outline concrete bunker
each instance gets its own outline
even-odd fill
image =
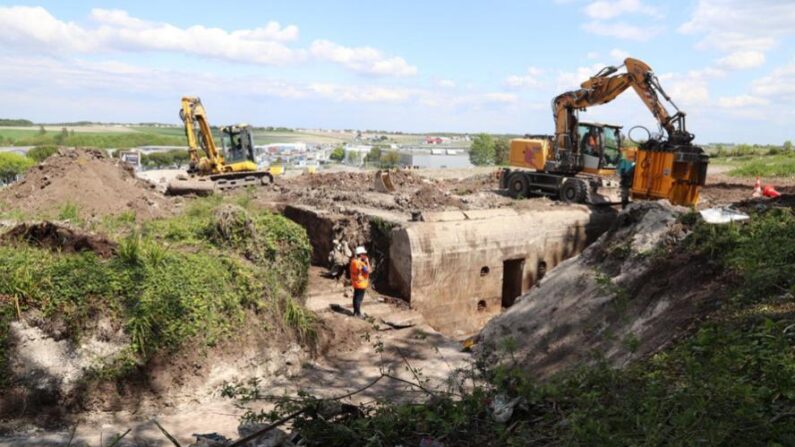
[[[477,332],[490,320],[532,287],[551,269],[564,260],[577,254],[606,230],[614,220],[616,212],[610,208],[599,210],[580,205],[551,204],[526,210],[506,208],[460,211],[424,212],[420,221],[396,214],[386,221],[384,213],[368,213],[366,209],[338,213],[301,206],[288,205],[283,214],[305,227],[313,247],[313,264],[328,266],[328,255],[334,240],[346,239],[352,243],[365,245],[377,259],[375,286],[378,291],[403,298],[435,329],[452,337],[463,338]]]
[[[491,318],[513,304],[515,300],[540,280],[549,268],[580,252],[609,227],[615,216],[614,210],[596,211],[584,206],[552,206],[543,210],[526,210],[504,209],[426,213],[423,222],[411,222],[393,230],[390,248],[390,285],[437,330],[455,337],[465,337],[478,331]]]

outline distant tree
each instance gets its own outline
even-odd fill
[[[57,151],[57,147],[54,145],[40,145],[42,146],[37,146],[31,149],[27,152],[27,157],[37,162],[42,162],[47,158],[52,155]]]
[[[32,121],[24,119],[0,119],[0,126],[33,126],[34,124]]]
[[[504,138],[497,138],[494,144],[495,155],[494,160],[496,165],[504,165],[508,164],[510,152],[510,143],[508,139]]]
[[[783,143],[783,149],[786,151],[791,151],[793,146],[792,142],[789,140],[788,140]]]
[[[398,166],[400,161],[400,155],[397,151],[391,150],[384,153],[381,157],[381,166],[384,168],[392,168]]]
[[[54,137],[54,140],[56,144],[60,145],[64,144],[66,140],[69,136],[69,132],[66,128],[62,128],[59,134]]]
[[[23,173],[36,164],[33,160],[27,157],[11,152],[0,153],[0,180],[4,183],[9,183],[15,180],[17,176]]]
[[[172,166],[174,163],[174,159],[173,155],[169,152],[156,152],[149,154],[143,154],[141,161],[144,166],[158,169]]]
[[[187,165],[189,163],[190,157],[189,153],[187,151],[180,149],[175,149],[168,151],[172,159],[173,164],[175,164],[177,168],[181,168],[183,165]]]
[[[475,137],[470,146],[470,161],[476,166],[493,164],[495,159],[495,144],[493,139],[489,134],[481,133]]]
[[[46,130],[43,125],[40,125],[39,127],[38,134],[40,135],[44,135],[46,134]]]
[[[333,160],[337,161],[341,161],[344,159],[345,155],[345,151],[343,147],[341,146],[337,146],[331,153],[329,157]]]
[[[377,162],[381,161],[382,155],[382,148],[379,146],[374,146],[366,156],[364,161],[371,162]]]
[[[736,154],[739,156],[747,155],[751,155],[753,152],[753,148],[750,146],[746,144],[742,144],[736,147]]]

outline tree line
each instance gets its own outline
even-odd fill
[[[469,154],[471,163],[476,166],[491,165],[505,165],[508,163],[510,147],[510,141],[506,138],[497,138],[485,133],[481,133],[474,138],[470,146],[470,150]]]

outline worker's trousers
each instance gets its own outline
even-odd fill
[[[353,301],[354,315],[359,317],[361,314],[361,306],[364,299],[365,293],[365,289],[354,289],[353,297]]]

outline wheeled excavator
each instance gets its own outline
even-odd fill
[[[509,165],[518,169],[505,168],[501,171],[500,186],[514,196],[548,196],[569,202],[596,204],[611,204],[619,202],[619,183],[616,177],[616,169],[621,157],[634,158],[635,166],[631,189],[632,199],[668,199],[672,204],[690,206],[697,204],[700,189],[705,183],[708,158],[701,147],[691,144],[695,136],[686,130],[686,114],[677,107],[661,87],[658,79],[650,67],[639,59],[627,58],[621,67],[608,66],[581,84],[581,88],[558,95],[552,103],[555,126],[555,135],[530,135],[510,141]],[[649,138],[636,148],[622,148],[622,126],[580,122],[577,113],[589,107],[608,103],[630,88],[634,90],[656,119],[661,129],[655,136],[646,129]],[[660,95],[677,111],[672,116],[660,101]],[[626,70],[617,75],[622,66]]]
[[[222,190],[255,185],[265,185],[273,182],[273,176],[267,171],[258,170],[255,158],[255,151],[251,126],[244,124],[234,125],[221,128],[222,151],[219,151],[213,138],[212,131],[200,98],[196,97],[182,97],[179,117],[183,122],[188,144],[189,164],[187,175],[179,177],[168,185],[167,194],[176,195],[195,193],[205,194],[217,189]]]

